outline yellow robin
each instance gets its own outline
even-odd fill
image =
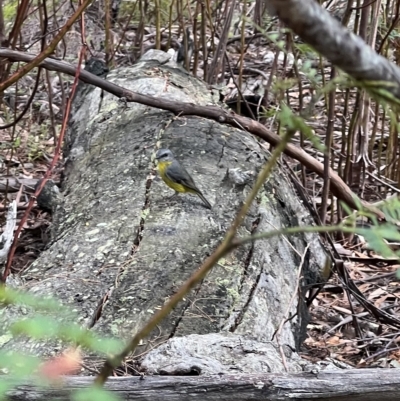
[[[182,165],[176,160],[172,152],[168,149],[159,149],[156,154],[156,158],[158,162],[157,167],[159,173],[164,182],[171,188],[175,190],[175,195],[179,193],[190,193],[198,195],[202,201],[203,201],[207,208],[211,209],[211,205],[197,187],[192,178]]]

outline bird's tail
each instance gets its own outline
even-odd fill
[[[212,209],[212,206],[211,205],[201,192],[197,192],[197,194],[204,203],[205,204],[207,208]]]

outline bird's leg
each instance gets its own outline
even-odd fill
[[[179,196],[179,192],[175,191],[175,192],[171,197],[170,195],[169,200],[171,200],[175,198],[175,196],[176,198],[178,194]]]

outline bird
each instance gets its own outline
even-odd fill
[[[175,190],[174,196],[180,193],[190,193],[198,195],[202,201],[203,201],[207,208],[212,209],[211,205],[198,188],[189,174],[186,170],[175,158],[171,150],[167,149],[159,149],[156,154],[157,168],[159,174],[165,183],[171,188]]]
[[[194,46],[194,42],[192,36],[191,38],[191,33],[189,27],[187,27],[186,30],[187,50],[187,56],[189,64],[191,60],[193,52]],[[186,57],[185,41],[183,40],[178,50],[177,57],[177,63],[186,66]]]

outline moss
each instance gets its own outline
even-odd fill
[[[16,0],[8,0],[10,1],[6,1],[3,6],[3,13],[5,22],[7,23],[11,22],[15,18],[17,10],[18,5],[18,1]]]

